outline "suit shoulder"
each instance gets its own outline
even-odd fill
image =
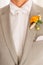
[[[9,3],[7,6],[0,8],[0,16],[3,12],[7,12],[9,10],[10,6]]]
[[[43,11],[43,7],[42,7],[37,4],[33,3],[32,8],[33,9],[37,11],[38,10],[39,11]]]

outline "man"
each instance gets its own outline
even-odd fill
[[[43,40],[40,40],[36,41],[39,36],[40,38],[41,34],[43,38],[43,24],[40,25],[40,30],[36,30],[35,27],[32,29],[30,29],[30,21],[29,21],[32,16],[34,16],[41,15],[42,19],[43,22],[43,8],[41,7],[40,7],[32,2],[32,0],[11,0],[10,5],[11,6],[7,5],[6,7],[0,9],[0,65],[43,65]]]

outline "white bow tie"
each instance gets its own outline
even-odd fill
[[[20,13],[27,14],[29,11],[21,9],[17,8],[19,9],[13,10],[11,8],[11,13],[15,14],[14,15],[18,13],[19,14]]]

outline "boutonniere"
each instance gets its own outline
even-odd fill
[[[30,19],[30,29],[31,29],[35,27],[36,30],[40,30],[40,26],[43,22],[42,23],[41,16],[39,15],[37,16],[32,16]]]

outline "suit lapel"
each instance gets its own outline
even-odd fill
[[[34,27],[31,31],[29,27],[30,25],[30,23],[28,23],[27,32],[25,42],[23,53],[23,54],[20,65],[24,65],[24,64],[28,59],[29,54],[33,44],[33,42],[35,39],[37,35],[37,29],[36,31]],[[36,13],[35,8],[36,6],[36,9],[39,7],[33,3],[32,6],[30,14],[30,17],[36,15],[37,15],[41,12],[37,10],[37,11]]]
[[[10,54],[15,64],[16,63],[17,65],[17,58],[18,60],[15,50],[13,43],[11,34],[10,23],[9,14],[10,10],[9,5],[5,7],[4,7],[1,12],[1,22],[3,33],[6,43],[5,43],[7,46]]]

